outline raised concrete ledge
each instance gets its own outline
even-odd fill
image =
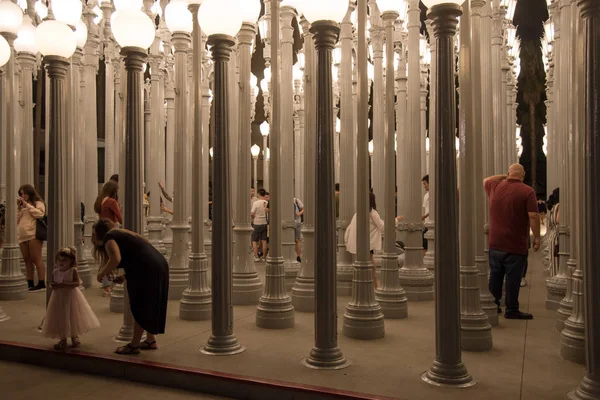
[[[373,400],[399,400],[396,398],[364,394],[354,392],[251,377],[197,368],[174,366],[176,365],[137,359],[133,356],[115,356],[95,354],[74,350],[59,352],[33,345],[14,342],[0,341],[0,360],[30,364],[55,369],[62,369],[82,373],[144,383],[221,396],[254,400],[279,400],[283,399],[314,400],[342,399]]]

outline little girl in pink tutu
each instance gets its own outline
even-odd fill
[[[59,342],[53,346],[55,350],[64,350],[67,346],[67,338],[71,337],[72,347],[77,347],[81,343],[78,336],[100,326],[99,321],[79,288],[80,281],[77,269],[76,252],[74,248],[63,248],[56,254],[55,267],[53,272],[52,291],[43,325],[42,332],[45,337],[60,338]]]

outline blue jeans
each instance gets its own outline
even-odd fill
[[[502,297],[503,282],[506,274],[506,312],[515,312],[519,310],[519,304],[518,299],[520,288],[520,282],[523,275],[523,270],[527,260],[527,255],[509,253],[502,251],[490,249],[489,254],[490,273],[489,288],[490,292],[494,297],[498,306]]]

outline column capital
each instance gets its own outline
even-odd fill
[[[237,36],[238,40],[238,45],[242,45],[251,46],[253,41],[256,36],[256,29],[255,25],[247,22],[244,22]]]
[[[36,60],[37,62],[35,55],[32,54],[27,52],[18,52],[16,58],[21,68],[33,70],[36,66]]]

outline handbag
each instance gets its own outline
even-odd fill
[[[38,240],[43,241],[47,241],[47,217],[45,214],[42,218],[36,219],[36,227],[35,238]]]

